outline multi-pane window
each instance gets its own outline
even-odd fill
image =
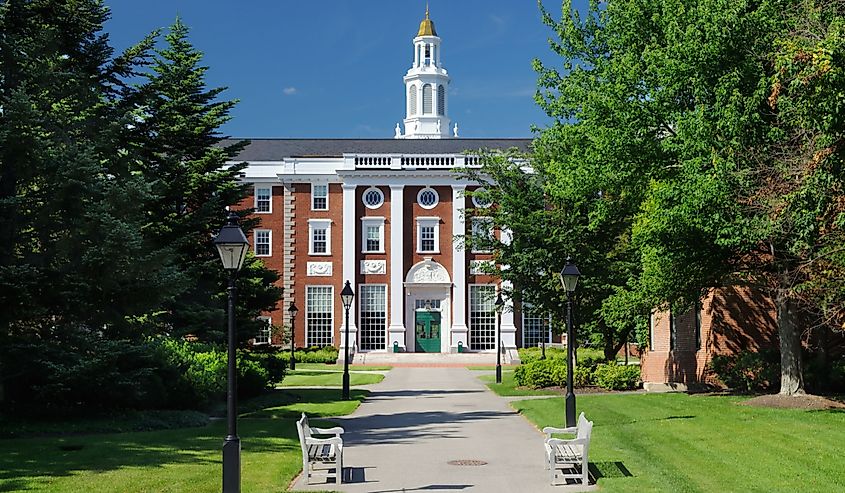
[[[271,213],[271,195],[272,187],[255,187],[255,211],[258,213]]]
[[[269,317],[262,316],[257,318],[260,321],[264,322],[259,329],[254,339],[254,344],[270,344],[271,342],[272,329],[271,318]]]
[[[363,197],[363,201],[366,207],[370,209],[377,209],[383,205],[385,199],[384,194],[380,189],[375,187],[371,187],[364,192]]]
[[[312,184],[312,210],[328,210],[328,184]]]
[[[670,309],[669,316],[669,347],[670,351],[675,350],[676,340],[676,318]]]
[[[327,219],[311,219],[309,222],[309,254],[316,255],[327,255],[331,253],[331,241],[330,237],[331,221]]]
[[[420,227],[420,251],[425,252],[435,252],[435,227],[433,226],[425,225]]]
[[[271,230],[254,230],[254,248],[256,256],[271,256]]]
[[[701,347],[701,305],[697,303],[694,309],[695,319],[695,349],[700,351]]]
[[[470,302],[469,333],[469,344],[471,350],[487,350],[496,349],[496,316],[494,302],[496,294],[496,289],[495,285],[471,285],[469,290]]]
[[[648,329],[648,338],[649,350],[654,350],[654,314],[653,312],[649,314]]]
[[[439,311],[441,308],[441,300],[437,299],[417,299],[415,302],[415,310],[430,310]]]
[[[362,251],[366,253],[384,253],[384,218],[378,217],[362,218]]]
[[[387,306],[386,285],[360,285],[359,291],[360,329],[360,349],[365,350],[381,350],[386,348],[386,331],[387,325],[386,312]]]
[[[525,303],[523,306],[522,320],[523,342],[523,347],[535,347],[543,343],[551,343],[550,317],[546,314],[541,313],[537,311],[529,304]]]
[[[489,253],[494,240],[492,218],[486,217],[473,217],[471,222],[472,232],[472,239],[473,243],[472,250],[473,253]]]
[[[435,217],[417,217],[417,251],[420,253],[439,253],[439,218]]]
[[[319,347],[332,345],[333,341],[333,286],[306,286],[306,347],[319,346]]]

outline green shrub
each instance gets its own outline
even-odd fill
[[[563,385],[566,378],[566,364],[565,359],[554,359],[538,360],[519,365],[514,372],[514,379],[517,385],[535,388],[539,388]]]
[[[589,386],[593,384],[593,368],[578,365],[574,368],[573,377],[573,383],[575,387],[582,387]]]
[[[640,380],[640,367],[635,365],[616,365],[615,363],[599,364],[593,372],[594,383],[605,389],[612,390],[630,390],[638,387]]]
[[[765,350],[760,352],[745,351],[732,355],[717,355],[712,358],[710,368],[724,385],[732,389],[748,392],[764,392],[772,390],[778,387],[780,383],[780,370],[779,357],[777,351],[771,350]]]
[[[298,348],[295,352],[295,358],[296,362],[309,363],[327,363],[332,364],[337,362],[339,349],[333,346],[327,346],[323,347]]]
[[[529,348],[522,348],[518,349],[520,360],[523,364],[541,360],[542,356],[542,347],[531,347]],[[566,350],[556,347],[547,346],[545,350],[546,359],[561,359],[566,360]]]

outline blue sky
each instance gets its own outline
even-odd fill
[[[413,60],[412,40],[424,15],[425,0],[226,0],[105,0],[113,15],[106,27],[114,47],[121,51],[154,29],[169,26],[178,14],[191,29],[191,42],[204,53],[209,87],[228,86],[222,97],[241,100],[222,132],[238,137],[291,137],[392,138],[394,125],[404,117],[404,87],[402,78]],[[531,125],[545,126],[549,120],[532,100],[537,78],[531,67],[532,59],[554,60],[546,41],[552,31],[543,26],[534,0],[430,0],[431,17],[442,40],[442,62],[452,78],[450,89],[450,117],[459,123],[461,137],[529,137]],[[554,14],[560,11],[558,2],[545,2]]]

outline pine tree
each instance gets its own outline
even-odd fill
[[[158,219],[153,229],[159,245],[172,247],[177,253],[179,266],[189,282],[186,290],[168,304],[166,321],[175,334],[192,334],[206,340],[223,341],[225,333],[225,276],[212,243],[213,238],[225,220],[227,206],[238,204],[247,196],[246,186],[237,179],[244,164],[228,165],[247,142],[221,146],[220,127],[230,119],[229,113],[237,101],[219,101],[218,97],[225,88],[206,89],[205,78],[207,67],[201,66],[202,55],[188,40],[188,28],[178,18],[165,37],[166,46],[157,50],[148,80],[140,89],[144,96],[137,128],[142,135],[138,151],[142,157],[142,171],[152,185],[156,199],[150,203],[148,213]],[[265,268],[260,260],[250,255],[239,277],[238,324],[241,340],[254,336],[259,326],[255,319],[261,311],[274,309],[282,291],[275,284],[279,275]],[[248,222],[242,225],[247,232],[253,224]]]

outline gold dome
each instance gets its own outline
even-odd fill
[[[437,35],[433,21],[430,20],[429,15],[429,9],[427,4],[426,9],[425,19],[421,22],[417,36],[437,36]]]

